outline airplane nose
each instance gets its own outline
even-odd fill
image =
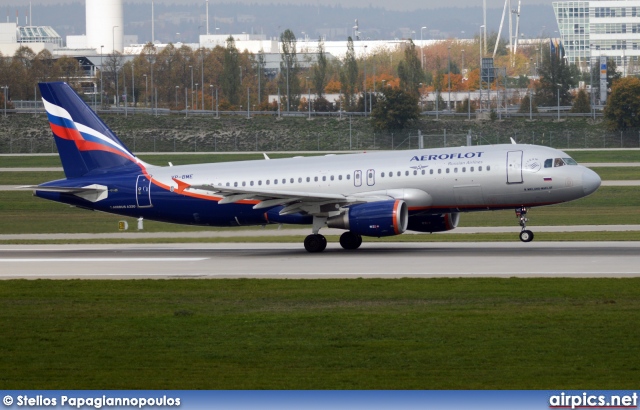
[[[601,180],[598,174],[593,171],[587,168],[583,173],[582,179],[583,183],[583,188],[585,195],[589,195],[597,190],[601,184]]]

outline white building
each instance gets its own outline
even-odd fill
[[[597,57],[604,56],[615,59],[618,69],[624,74],[638,73],[638,58],[640,54],[640,0],[602,0],[600,1],[570,1],[554,2],[553,6],[566,56],[568,62],[576,64],[583,70],[588,70],[590,60],[595,64]]]

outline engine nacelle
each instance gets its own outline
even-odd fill
[[[448,214],[426,215],[416,215],[409,218],[407,229],[412,231],[421,232],[442,232],[451,230],[457,227],[459,220],[459,213],[446,213]]]
[[[331,217],[327,221],[327,226],[332,228],[345,229],[360,235],[377,237],[397,235],[406,232],[408,221],[408,208],[405,202],[401,200],[389,200],[385,201],[366,203],[350,206],[346,212],[338,216]]]

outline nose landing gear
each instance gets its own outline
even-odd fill
[[[527,212],[527,208],[523,206],[515,209],[516,217],[520,218],[519,219],[519,223],[522,228],[519,237],[522,242],[530,242],[534,239],[534,235],[532,231],[526,229],[526,224],[529,220],[526,217]]]

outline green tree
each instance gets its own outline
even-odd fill
[[[521,103],[518,112],[521,113],[527,113],[531,112],[536,113],[539,111],[535,102],[535,98],[531,99],[529,94],[525,94],[525,96],[521,99]]]
[[[589,97],[584,89],[580,89],[577,94],[572,107],[571,110],[572,113],[591,113],[591,106],[589,101]]]
[[[470,101],[467,97],[462,103],[457,106],[456,111],[458,113],[462,113],[475,112],[475,107],[474,109],[473,105],[469,108]]]
[[[239,104],[240,79],[239,58],[239,54],[232,36],[227,39],[227,46],[224,54],[223,71],[221,77],[221,86],[223,95],[231,105],[235,105]]]
[[[611,129],[616,129],[621,130],[636,127],[640,127],[640,79],[632,77],[626,77],[615,82],[613,86],[604,111],[604,117]]]
[[[352,38],[348,36],[347,45],[347,52],[344,59],[342,69],[340,72],[341,90],[344,97],[345,107],[347,111],[352,111],[355,105],[354,97],[356,90],[356,85],[358,77],[358,67]]]
[[[573,84],[570,68],[565,59],[555,54],[550,54],[548,47],[543,54],[543,61],[538,70],[540,81],[536,84],[535,101],[538,106],[556,106],[558,103],[558,90],[560,95],[560,105],[570,105],[572,98],[569,90]]]
[[[324,90],[326,86],[328,81],[327,72],[327,68],[328,64],[324,48],[324,43],[321,37],[318,43],[317,55],[317,59],[316,63],[312,68],[312,82],[314,86],[317,98],[323,98],[324,94]]]
[[[387,131],[404,129],[408,123],[417,119],[419,115],[418,98],[417,94],[405,91],[397,88],[385,87],[382,92],[382,96],[377,101],[372,111],[372,119],[374,128],[378,130],[387,130]]]
[[[300,94],[300,83],[298,77],[299,66],[297,61],[296,38],[294,34],[290,29],[286,29],[280,36],[280,40],[282,47],[280,70],[280,84],[285,93],[286,106],[288,111],[292,108],[294,109],[299,106]]]
[[[419,89],[420,83],[426,83],[426,79],[419,60],[415,45],[411,39],[410,39],[404,50],[404,60],[399,62],[397,70],[400,81],[400,87],[402,90],[417,94]]]

